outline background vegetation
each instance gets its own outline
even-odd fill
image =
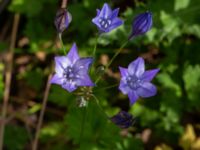
[[[112,64],[108,72],[99,83],[97,88],[93,89],[95,94],[99,100],[105,112],[110,116],[116,114],[120,109],[128,111],[136,117],[136,122],[132,128],[122,130],[110,122],[102,111],[93,100],[89,102],[83,136],[81,140],[82,150],[140,150],[144,149],[167,150],[175,149],[194,150],[200,150],[200,53],[200,21],[200,0],[170,0],[166,1],[158,0],[114,0],[110,1],[100,0],[69,0],[67,7],[73,18],[69,28],[64,32],[63,37],[64,44],[68,50],[74,41],[78,44],[79,52],[82,56],[92,55],[97,30],[95,25],[91,23],[91,19],[96,16],[96,8],[101,8],[104,2],[108,2],[113,7],[120,7],[120,17],[125,20],[125,24],[116,30],[100,37],[98,42],[96,66],[106,63],[114,54],[128,36],[131,30],[131,24],[133,17],[137,14],[148,10],[153,13],[153,28],[145,36],[141,36],[130,41],[123,51]],[[0,106],[2,106],[3,101],[5,66],[5,59],[9,47],[14,13],[20,13],[20,22],[14,52],[14,56],[12,80],[4,140],[5,150],[30,150],[33,139],[42,102],[44,92],[48,76],[50,72],[53,61],[54,55],[62,55],[61,48],[53,22],[57,10],[60,5],[58,0],[0,0],[0,73]],[[76,107],[76,97],[56,85],[52,85],[49,96],[43,124],[39,140],[39,149],[44,150],[68,150],[79,149],[80,131],[83,118],[83,108]],[[138,56],[144,57],[147,65],[146,69],[158,68],[162,69],[153,81],[157,86],[158,90],[158,94],[154,97],[143,100],[142,98],[134,105],[130,108],[128,98],[120,93],[117,86],[113,86],[113,88],[105,88],[119,83],[120,78],[118,70],[119,65],[125,67]]]

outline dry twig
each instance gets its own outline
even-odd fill
[[[13,59],[14,51],[16,40],[17,31],[20,19],[20,15],[15,13],[14,20],[12,31],[10,47],[8,53],[7,57],[6,58],[6,63],[7,65],[5,73],[5,84],[4,97],[2,111],[2,121],[0,129],[0,150],[3,150],[4,131],[5,127],[5,123],[7,112],[8,103],[10,94],[10,90],[12,74],[13,63]]]

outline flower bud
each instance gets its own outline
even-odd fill
[[[55,25],[58,32],[61,33],[67,28],[70,23],[72,19],[72,17],[70,13],[65,9],[62,8],[58,10],[56,14],[56,16],[54,22]]]
[[[109,119],[116,125],[121,128],[125,128],[123,129],[131,127],[134,123],[135,121],[135,119],[132,115],[125,111],[120,111],[120,112]]]
[[[151,29],[152,25],[152,13],[150,12],[146,12],[141,14],[140,14],[135,17],[132,24],[132,31],[128,39],[129,39],[129,40],[135,36],[141,35],[147,32]]]
[[[96,76],[102,76],[105,72],[105,66],[101,65],[99,66],[98,66],[95,73],[96,73]]]

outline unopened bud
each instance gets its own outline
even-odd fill
[[[115,124],[121,128],[128,128],[132,126],[135,122],[135,119],[132,115],[125,111],[120,111],[120,112],[109,119]]]
[[[103,75],[105,72],[105,66],[101,65],[102,66],[98,66],[96,70],[96,75],[99,76]]]
[[[150,12],[146,12],[141,14],[140,14],[135,17],[132,24],[132,31],[128,39],[130,40],[132,37],[136,36],[141,35],[147,32],[151,29],[152,25],[152,13]]]
[[[61,33],[67,28],[72,20],[72,16],[71,15],[66,9],[62,8],[57,11],[54,23],[58,32]]]

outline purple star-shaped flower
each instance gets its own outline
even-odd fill
[[[68,56],[65,56],[55,57],[55,68],[56,74],[52,77],[51,82],[62,86],[62,88],[63,88],[70,92],[71,92],[78,88],[76,87],[83,86],[94,86],[94,84],[91,80],[88,74],[88,70],[90,66],[93,61],[93,58],[80,58],[77,51],[77,47],[75,42],[67,55]]]
[[[150,82],[158,72],[159,70],[160,69],[155,69],[147,71],[145,71],[144,61],[143,58],[139,57],[134,61],[130,63],[127,69],[122,67],[119,67],[121,75],[122,76],[121,79],[119,87],[123,94],[128,94],[128,96],[130,100],[130,104],[133,105],[139,97],[147,98],[155,95],[157,91],[155,86],[151,83]]]
[[[144,12],[146,13],[142,13],[136,16],[133,21],[132,26],[132,31],[129,37],[129,41],[132,37],[144,34],[150,30],[152,26],[152,13],[150,12]]]
[[[117,17],[119,12],[119,8],[115,9],[112,12],[112,10],[108,4],[106,2],[103,6],[103,8],[101,10],[97,9],[97,15],[96,17],[92,19],[92,22],[97,25],[97,26],[101,33],[102,32],[109,32],[114,29],[123,24],[123,21],[119,18]]]

